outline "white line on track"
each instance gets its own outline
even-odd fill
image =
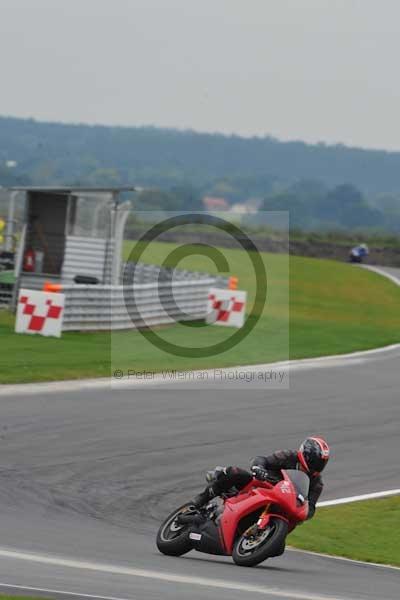
[[[325,501],[320,502],[316,505],[319,507],[326,507],[356,502],[387,497],[398,495],[400,495],[400,489],[393,489],[389,490],[371,493],[342,498]]]
[[[266,596],[273,596],[290,600],[352,600],[351,598],[325,595],[299,591],[268,587],[203,577],[189,576],[142,569],[131,568],[71,559],[0,549],[0,557],[68,568],[100,572],[115,575],[122,575],[162,581],[170,583],[191,585],[249,593],[260,594]],[[103,597],[104,600],[125,600],[116,598],[109,598]],[[93,596],[85,596],[95,598],[100,596]],[[67,592],[59,592],[69,594]]]
[[[126,378],[119,380],[114,380],[110,377],[106,378],[91,379],[22,384],[0,384],[0,396],[6,396],[31,395],[51,393],[83,392],[87,390],[102,390],[107,389],[111,391],[130,389],[140,389],[146,387],[156,387],[162,385],[188,384],[188,380],[178,378],[171,380],[168,376],[155,374],[154,378],[141,380]],[[269,371],[277,372],[282,371],[288,372],[296,370],[305,370],[353,366],[361,363],[365,360],[381,354],[400,351],[400,342],[379,348],[339,355],[326,356],[308,359],[302,359],[264,364],[238,366],[218,369],[218,371],[226,376],[239,370],[240,372]],[[204,370],[200,373],[213,375],[214,370]],[[196,377],[189,381],[191,386],[196,386]],[[198,371],[192,371],[195,376]]]
[[[0,588],[7,588],[14,589],[37,592],[72,596],[102,600],[132,600],[132,599],[110,596],[95,595],[83,593],[70,592],[59,590],[16,585],[4,583],[0,583]],[[308,600],[351,600],[349,599],[339,598],[328,596],[317,596],[308,594],[302,597]],[[295,600],[300,597],[297,595],[291,595],[286,598]],[[276,594],[275,592],[270,592]]]
[[[324,559],[345,562],[354,564],[366,567],[375,567],[383,569],[387,569],[391,570],[400,571],[400,567],[397,566],[378,563],[362,561],[345,557],[335,555],[319,553],[320,552],[309,551],[302,549],[291,547],[290,546],[286,549],[291,552],[295,552],[303,554],[308,554],[312,556],[316,556]]]
[[[374,272],[384,277],[385,277],[391,281],[396,285],[400,286],[400,279],[394,275],[381,269],[381,268],[370,265],[360,265],[365,269]]]
[[[3,588],[35,592],[63,595],[76,597],[83,598],[87,598],[101,600],[132,600],[125,598],[110,596],[106,596],[81,593],[58,590],[45,588],[41,588],[29,586],[22,586],[17,584],[13,584],[3,583],[0,582],[0,589]]]

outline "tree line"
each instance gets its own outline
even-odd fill
[[[135,184],[149,189],[133,199],[138,210],[158,209],[171,210],[202,210],[202,197],[206,195],[224,197],[230,205],[256,198],[261,209],[290,211],[291,227],[304,229],[333,228],[362,228],[400,231],[400,153],[296,142],[281,142],[271,137],[249,138],[147,127],[133,128],[44,123],[28,120],[0,117],[0,185],[95,185],[106,186]],[[18,166],[11,168],[6,166],[9,161],[15,161]]]

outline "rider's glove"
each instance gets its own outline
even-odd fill
[[[214,468],[216,469],[211,470],[206,473],[206,479],[208,483],[212,483],[219,480],[219,479],[225,475],[226,475],[226,468],[221,466],[218,466]]]
[[[253,476],[257,479],[262,481],[266,481],[268,479],[269,475],[268,471],[265,469],[259,466],[253,466],[251,469]]]

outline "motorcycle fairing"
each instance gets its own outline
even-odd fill
[[[304,504],[299,507],[296,491],[287,473],[282,469],[283,480],[274,485],[269,483],[255,480],[251,481],[238,495],[225,501],[225,508],[220,521],[220,528],[224,546],[228,554],[232,553],[234,542],[237,534],[240,521],[245,517],[250,514],[264,508],[269,504],[275,505],[279,505],[279,514],[273,514],[267,513],[261,516],[261,521],[260,528],[265,528],[268,524],[272,516],[288,521],[292,521],[296,522],[304,520],[308,513],[308,502],[304,502]]]
[[[193,548],[194,549],[200,552],[215,555],[226,555],[226,552],[223,539],[221,535],[221,531],[217,524],[212,520],[208,520],[203,523],[195,527],[193,527],[189,535]]]

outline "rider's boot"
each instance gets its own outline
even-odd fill
[[[211,499],[215,497],[215,494],[211,486],[207,486],[204,491],[197,495],[193,500],[193,504],[197,509],[204,507]]]

